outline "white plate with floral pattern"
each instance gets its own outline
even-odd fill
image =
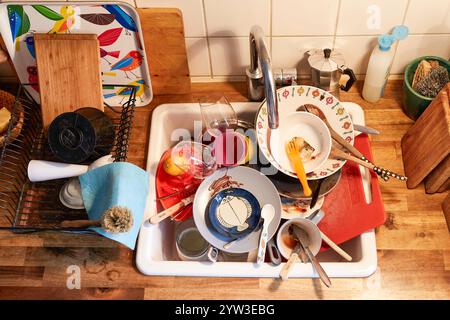
[[[325,91],[315,87],[302,85],[290,86],[281,88],[277,90],[278,109],[280,122],[279,127],[283,127],[283,119],[286,119],[287,114],[298,111],[301,106],[307,104],[313,105],[320,109],[326,117],[331,127],[349,143],[353,146],[354,140],[354,130],[352,121],[344,106],[336,97]],[[296,175],[290,168],[286,168],[280,165],[275,159],[271,152],[270,144],[272,131],[278,129],[270,129],[268,125],[267,108],[267,104],[264,100],[257,114],[255,123],[258,145],[261,151],[270,163],[283,173],[292,177],[296,177]],[[328,158],[321,167],[307,174],[308,180],[314,180],[328,177],[343,167],[346,161],[342,160]],[[279,143],[284,145],[285,141]]]

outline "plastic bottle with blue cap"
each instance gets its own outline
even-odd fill
[[[406,38],[409,32],[407,27],[403,25],[394,27],[392,34],[387,34],[381,35],[378,39],[378,45],[373,50],[368,65],[362,95],[365,100],[371,102],[377,102],[384,94],[384,90],[390,71],[395,51],[392,47],[395,41],[402,40]]]

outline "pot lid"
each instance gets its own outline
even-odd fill
[[[343,56],[340,52],[326,48],[322,50],[323,49],[311,50],[308,52],[311,55],[308,59],[309,64],[311,67],[320,71],[332,72],[338,70],[341,66],[345,64],[345,61]]]

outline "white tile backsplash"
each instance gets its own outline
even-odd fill
[[[318,0],[310,1],[288,0],[272,0],[272,36],[287,36],[285,35],[296,36],[323,35],[334,35],[339,1],[337,0]]]
[[[213,37],[234,36],[248,36],[250,30],[253,25],[258,25],[262,27],[266,36],[270,35],[269,21],[270,17],[270,0],[204,0],[208,35]]]
[[[327,37],[273,37],[272,42],[272,59],[273,67],[278,68],[297,68],[297,73],[301,75],[310,75],[309,65],[307,59],[306,51],[311,49],[328,48],[332,48],[333,42],[333,36]]]
[[[446,59],[450,58],[450,34],[444,35],[411,35],[406,39],[399,42],[398,47],[391,70],[391,74],[399,74],[403,73],[407,64],[416,58],[426,55],[440,56]]]
[[[410,4],[406,16],[405,23],[409,28],[411,33],[450,33],[450,0],[410,0]]]
[[[394,26],[402,24],[407,4],[407,0],[341,0],[341,2],[336,33],[338,35],[367,35],[382,34],[391,31]]]
[[[227,37],[223,38],[210,38],[209,40],[211,56],[213,76],[240,75],[245,75],[245,71],[248,66],[250,61],[249,42],[247,37]],[[270,44],[267,38],[266,43],[270,51]]]
[[[145,8],[152,7],[178,8],[182,11],[184,26],[185,37],[202,37],[206,36],[206,32],[203,14],[203,7],[202,0],[136,0],[137,7]]]
[[[186,38],[186,45],[190,76],[211,76],[210,63],[208,48],[208,44],[206,38]]]
[[[368,60],[373,49],[377,42],[377,35],[392,31],[393,27],[403,23],[408,26],[412,35],[399,43],[390,74],[401,74],[408,63],[415,58],[424,55],[436,55],[446,58],[450,58],[450,0],[122,0],[138,7],[171,7],[179,8],[183,15],[189,68],[191,76],[196,79],[216,81],[232,79],[245,79],[245,70],[249,63],[249,50],[248,35],[252,25],[260,25],[265,33],[272,57],[273,67],[278,68],[296,67],[301,76],[309,75],[309,68],[304,51],[315,48],[335,47],[342,51],[348,66],[354,70],[357,75],[366,73]],[[11,70],[4,64],[0,69],[0,78],[11,76]]]
[[[335,49],[339,50],[344,56],[345,60],[346,66],[352,69],[355,74],[365,74],[370,56],[373,49],[377,44],[377,36],[337,36],[335,42]]]

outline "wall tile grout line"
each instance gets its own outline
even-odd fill
[[[214,79],[211,50],[209,38],[208,25],[207,27],[206,11],[205,0],[202,0],[202,9],[203,19],[206,37],[207,51],[208,51],[209,63],[210,75],[211,79]]]
[[[394,49],[394,53],[389,71],[390,74],[392,66],[393,66],[394,62],[395,61],[397,57],[397,53],[399,45],[399,41],[396,41],[395,47]],[[403,12],[402,25],[406,24],[405,23],[405,22],[408,11],[411,1],[412,0],[407,0],[407,2],[404,13]],[[409,34],[408,36],[412,35],[413,34]]]
[[[315,38],[319,38],[334,37],[334,34],[326,35],[319,35],[310,34],[306,35],[286,35],[284,36],[280,35],[270,37],[272,38],[310,38],[314,37]],[[344,38],[347,37],[376,37],[381,35],[385,33],[377,33],[375,34],[360,34],[336,35],[336,37]],[[450,32],[444,32],[442,33],[409,33],[408,37],[409,36],[446,36],[450,35]],[[248,38],[248,36],[236,36],[225,35],[221,36],[209,36],[207,37],[213,39],[218,38]],[[184,38],[204,38],[207,36],[188,36]]]
[[[338,7],[336,17],[335,28],[334,30],[333,41],[332,47],[334,50],[336,41],[337,34],[337,30],[339,22],[339,18],[342,2],[343,1],[339,0],[338,3]]]
[[[269,51],[270,49],[270,56],[272,60],[273,54],[273,15],[273,1],[275,0],[269,0],[269,40],[270,46]]]

